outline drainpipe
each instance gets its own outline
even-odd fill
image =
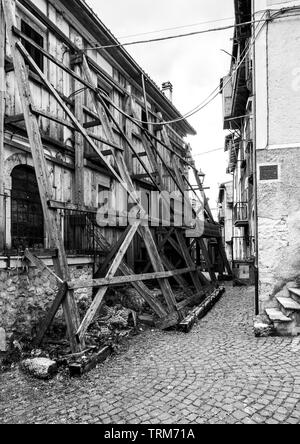
[[[259,241],[258,237],[259,233],[258,224],[258,188],[257,165],[257,117],[256,110],[257,112],[256,89],[256,43],[254,43],[253,48],[253,176],[254,180],[253,184],[254,188],[254,208],[255,218],[255,247],[256,251],[255,258],[254,270],[255,278],[255,314],[256,316],[260,314],[259,293]],[[255,0],[252,0],[252,18],[253,22],[255,21]],[[253,23],[252,26],[252,38],[255,38],[255,23]]]

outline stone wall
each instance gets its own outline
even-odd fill
[[[55,278],[50,275],[47,271],[41,272],[37,268],[29,267],[28,269],[18,268],[12,270],[0,269],[0,327],[4,328],[8,338],[13,334],[20,335],[26,337],[31,337],[34,332],[36,327],[45,315],[47,310],[51,305],[58,290]],[[93,278],[93,273],[92,265],[85,265],[81,266],[70,266],[72,280],[76,279],[80,279],[84,280]],[[80,304],[91,301],[92,290],[83,289],[75,293],[76,299]],[[58,324],[64,325],[62,309],[57,314],[56,320]]]
[[[261,309],[276,306],[275,295],[289,282],[294,281],[296,277],[300,276],[300,148],[295,149],[263,150],[258,150],[258,165],[279,165],[279,179],[275,181],[264,181],[258,180],[258,213],[259,247],[260,293]]]

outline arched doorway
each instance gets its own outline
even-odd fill
[[[12,179],[11,204],[11,225],[12,249],[22,250],[28,248],[40,249],[44,247],[44,222],[43,213],[36,176],[33,168],[26,165],[21,165],[14,168],[11,175]]]

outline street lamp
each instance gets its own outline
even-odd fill
[[[205,180],[206,174],[202,172],[202,171],[201,169],[199,173],[198,171],[198,175],[200,179],[201,185],[203,185]]]

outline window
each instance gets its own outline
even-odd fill
[[[21,32],[36,43],[38,45],[43,48],[44,46],[44,40],[43,36],[34,29],[27,23],[23,20],[21,22]],[[27,51],[41,70],[44,71],[44,58],[42,53],[30,43],[23,39],[22,38],[22,43]]]
[[[33,248],[40,249],[44,247],[44,222],[43,213],[38,186],[34,169],[24,165],[15,167],[12,173],[11,209],[11,223],[12,249],[23,250],[26,248]]]

